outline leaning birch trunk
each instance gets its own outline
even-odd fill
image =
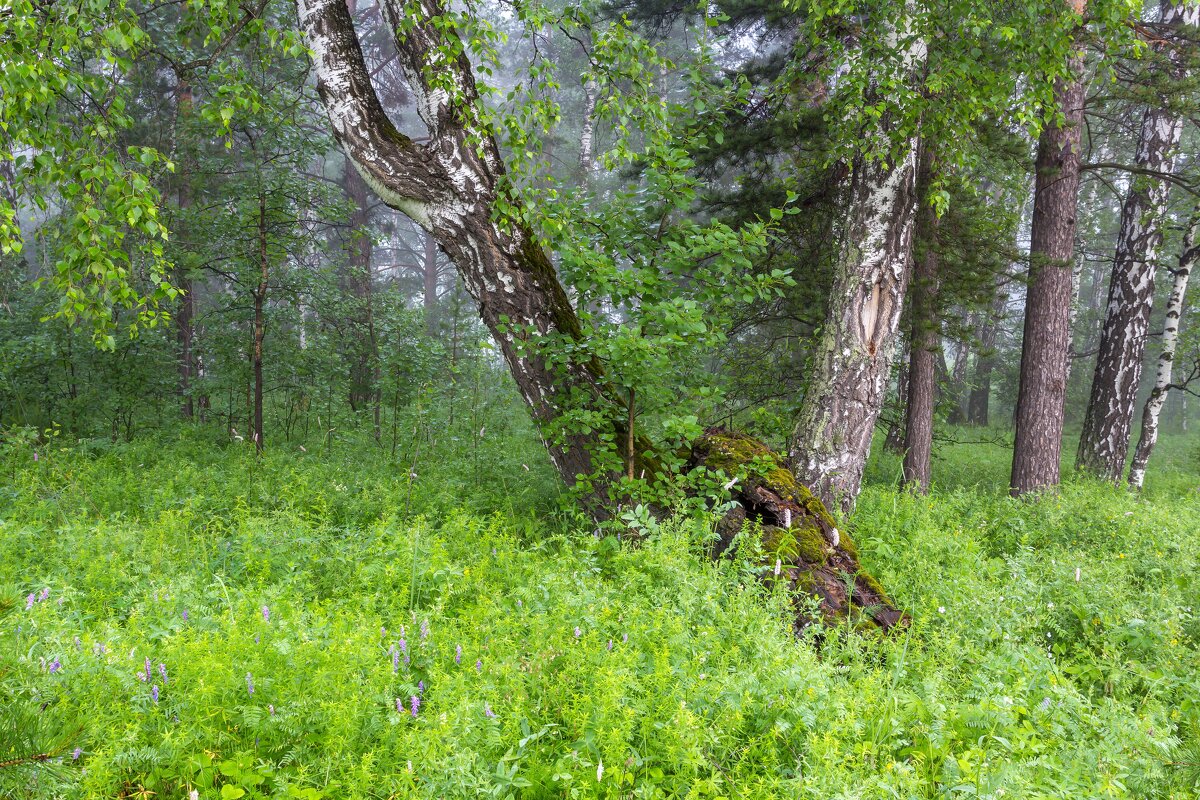
[[[1122,210],[1121,221],[1098,356],[1077,457],[1077,466],[1117,484],[1125,468],[1142,370],[1154,292],[1157,251],[1162,239],[1161,223],[1165,213],[1170,186],[1162,178],[1141,174],[1133,176]],[[1170,173],[1184,124],[1180,114],[1168,108],[1152,107],[1144,112],[1136,156],[1136,166],[1151,173]],[[1177,0],[1161,0],[1161,26],[1168,31],[1194,26],[1200,19],[1200,7]],[[1186,76],[1183,44],[1175,43],[1169,57],[1169,76],[1177,82]]]
[[[895,341],[908,282],[916,203],[917,139],[914,135],[890,152],[897,153],[892,164],[860,155],[854,165],[848,217],[844,227],[830,303],[823,331],[812,358],[810,380],[794,430],[790,464],[800,482],[812,488],[826,506],[850,514],[857,499],[878,416],[885,399]],[[901,69],[911,74],[925,60],[925,44],[916,38],[903,55]],[[867,133],[876,149],[886,151],[895,121],[885,116],[877,129]],[[893,30],[894,43],[900,41],[900,32]]]
[[[1171,386],[1174,358],[1177,347],[1186,291],[1192,269],[1200,256],[1200,246],[1197,242],[1197,236],[1200,231],[1200,208],[1194,214],[1186,231],[1178,266],[1173,272],[1173,285],[1167,304],[1161,352],[1158,359],[1155,384],[1144,406],[1140,433],[1128,478],[1131,487],[1140,490],[1143,485],[1146,465],[1158,438],[1159,418]]]

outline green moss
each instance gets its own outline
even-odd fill
[[[797,551],[799,556],[807,562],[813,564],[822,564],[826,562],[827,556],[826,544],[823,535],[819,529],[811,525],[793,527],[793,532],[797,542]]]
[[[876,594],[881,601],[891,605],[891,601],[881,584],[869,573],[864,570],[859,572],[856,579],[860,581]]]

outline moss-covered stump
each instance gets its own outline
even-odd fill
[[[768,581],[783,581],[798,595],[805,592],[818,598],[826,622],[864,623],[886,630],[906,620],[880,585],[859,563],[858,553],[849,535],[840,531],[821,501],[806,487],[799,484],[778,455],[753,437],[717,428],[709,430],[692,445],[691,465],[742,477],[730,488],[737,505],[717,525],[718,538],[713,547],[714,558],[724,553],[748,521],[757,522],[766,559]],[[797,631],[811,623],[797,605]]]

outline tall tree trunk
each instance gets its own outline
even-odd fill
[[[975,364],[975,373],[968,404],[968,421],[971,425],[985,427],[989,424],[989,416],[992,374],[996,365],[996,348],[1001,321],[1008,299],[1006,290],[999,288],[990,310],[983,322],[983,326],[979,336],[980,345]]]
[[[254,310],[254,324],[252,357],[253,375],[253,412],[251,430],[256,450],[260,453],[264,450],[263,423],[263,345],[265,330],[264,308],[268,287],[268,264],[265,193],[260,193],[259,198],[258,238],[259,282],[253,294]]]
[[[363,178],[388,205],[403,212],[429,233],[456,265],[536,422],[558,471],[568,486],[595,472],[590,449],[600,442],[596,435],[573,430],[560,421],[561,415],[582,404],[613,422],[614,433],[624,429],[623,407],[595,360],[550,361],[538,345],[545,336],[581,339],[583,329],[548,257],[525,222],[514,214],[498,223],[493,213],[500,198],[505,170],[495,138],[473,112],[479,97],[469,59],[457,42],[440,0],[423,0],[424,17],[416,20],[397,0],[384,0],[381,7],[388,26],[395,34],[399,65],[416,98],[417,110],[429,132],[428,143],[418,143],[398,131],[384,111],[371,84],[345,0],[298,0],[300,20],[313,53],[318,84],[336,138]],[[610,472],[582,487],[596,511],[616,475]],[[428,65],[437,62],[436,77]]]
[[[186,420],[194,417],[194,401],[192,391],[192,380],[196,373],[196,365],[193,350],[195,310],[194,286],[186,265],[178,268],[175,281],[182,293],[178,312],[175,317],[175,324],[178,353],[178,390],[181,414]],[[192,204],[190,142],[177,143],[177,147],[185,153],[180,160],[177,191],[177,203],[181,216],[185,217]],[[186,78],[181,76],[176,89],[177,115],[177,126],[184,138],[190,135],[187,122],[193,110],[193,93],[191,85]]]
[[[905,449],[905,431],[907,416],[907,402],[909,387],[909,366],[911,357],[907,350],[903,350],[897,380],[896,402],[895,415],[889,425],[884,444],[885,451],[902,456]]]
[[[1177,269],[1173,270],[1173,285],[1167,304],[1161,352],[1158,359],[1155,384],[1144,406],[1141,429],[1128,477],[1130,487],[1142,489],[1146,465],[1158,438],[1159,418],[1171,386],[1174,357],[1177,347],[1186,291],[1192,269],[1200,256],[1200,244],[1197,240],[1200,229],[1200,209],[1196,210],[1189,223],[1184,239]]]
[[[935,353],[940,347],[940,323],[938,317],[939,265],[936,239],[939,221],[933,208],[927,201],[928,189],[933,176],[933,158],[930,148],[923,148],[917,181],[919,202],[917,213],[914,253],[915,270],[912,285],[909,377],[903,469],[904,481],[922,494],[929,493],[933,423],[935,403]]]
[[[1016,411],[1016,434],[1010,486],[1014,497],[1058,485],[1070,337],[1069,323],[1072,302],[1073,268],[1072,258],[1076,224],[1084,86],[1084,58],[1079,34],[1066,76],[1058,80],[1055,90],[1056,106],[1062,117],[1062,125],[1054,121],[1045,126],[1038,143],[1030,256],[1030,278],[1027,289],[1019,389]],[[1074,11],[1082,16],[1086,0],[1068,0]]]
[[[885,162],[877,158],[857,158],[854,163],[848,217],[845,224],[823,334],[814,351],[810,377],[793,436],[790,464],[798,479],[813,490],[826,506],[851,514],[858,495],[876,423],[890,377],[893,350],[907,288],[916,203],[917,137],[913,135],[892,151],[893,156]],[[926,57],[924,42],[913,39],[903,56],[901,69],[910,75]],[[895,121],[885,116],[877,129],[864,132],[878,147],[889,141]]]
[[[589,78],[584,85],[584,102],[583,117],[580,138],[579,164],[582,180],[585,185],[589,182],[593,168],[593,149],[595,125],[595,109],[599,88],[595,80]]]
[[[431,337],[435,337],[439,326],[438,299],[439,277],[437,259],[437,242],[432,234],[426,233],[424,237],[424,248],[422,273],[423,281],[423,309],[427,333]]]
[[[350,230],[347,245],[348,255],[344,285],[356,302],[356,311],[363,315],[350,321],[353,332],[352,353],[349,362],[349,402],[353,410],[358,411],[367,405],[375,396],[375,362],[377,358],[377,345],[373,322],[373,278],[371,270],[373,243],[370,237],[368,211],[371,200],[369,187],[348,159],[344,163],[341,183],[343,190],[354,206],[349,219]]]
[[[967,376],[971,352],[969,340],[965,338],[959,341],[951,374],[948,390],[950,394],[951,406],[947,421],[953,425],[963,425],[966,421],[967,412],[966,407],[969,389],[967,381]],[[972,320],[968,320],[968,327],[971,327]]]
[[[1148,174],[1134,175],[1122,209],[1120,230],[1110,281],[1106,313],[1076,465],[1116,484],[1123,475],[1131,436],[1134,410],[1140,385],[1153,297],[1158,248],[1162,239],[1161,223],[1169,194],[1168,182]],[[1165,107],[1150,107],[1144,112],[1136,155],[1136,167],[1158,173],[1170,173],[1183,127],[1181,115]],[[1200,22],[1200,7],[1171,0],[1161,0],[1162,26],[1170,31]],[[1184,50],[1179,45],[1170,52],[1171,78],[1177,81],[1184,77]]]

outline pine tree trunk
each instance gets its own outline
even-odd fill
[[[914,263],[915,268],[911,290],[911,320],[909,378],[903,472],[905,483],[923,494],[928,493],[930,482],[933,421],[935,405],[935,380],[934,357],[940,346],[940,325],[938,317],[939,265],[936,243],[938,220],[933,208],[925,200],[932,177],[933,163],[932,156],[927,149],[923,152],[917,182],[920,205],[917,211]]]
[[[1114,483],[1119,482],[1124,471],[1132,430],[1133,416],[1140,384],[1152,303],[1158,250],[1162,239],[1161,225],[1170,189],[1166,181],[1148,174],[1133,175],[1123,208],[1098,356],[1077,457],[1077,466]],[[1136,167],[1154,172],[1170,173],[1183,127],[1179,114],[1167,108],[1151,107],[1144,112],[1136,155]],[[1200,19],[1200,7],[1162,0],[1162,27],[1169,29],[1195,25]],[[1172,79],[1183,79],[1183,48],[1175,48],[1170,56]]]
[[[1084,92],[1084,59],[1080,48],[1068,62],[1068,76],[1058,80],[1054,94],[1064,122],[1046,124],[1038,143],[1030,257],[1030,278],[1027,289],[1019,389],[1016,411],[1016,436],[1010,485],[1014,497],[1058,485],[1070,337],[1069,323],[1072,301],[1072,264],[1079,177],[1081,132]],[[1077,0],[1072,6],[1082,15],[1084,0]]]
[[[1161,352],[1158,359],[1154,386],[1144,406],[1141,429],[1128,477],[1130,487],[1142,489],[1146,466],[1158,438],[1159,418],[1171,386],[1174,358],[1177,347],[1186,291],[1192,269],[1200,256],[1200,243],[1197,238],[1200,233],[1200,209],[1193,216],[1186,231],[1178,266],[1173,272],[1173,285],[1167,304]]]

